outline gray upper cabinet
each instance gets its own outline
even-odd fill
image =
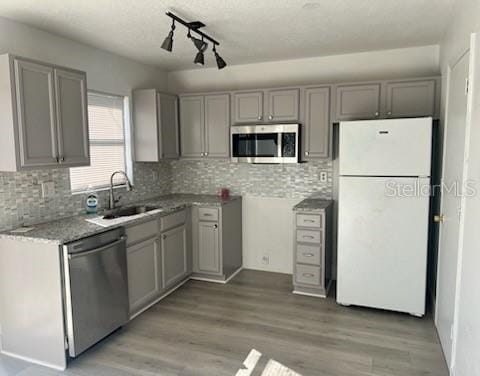
[[[187,273],[187,250],[186,229],[184,225],[178,227],[163,233],[161,238],[161,242],[163,261],[162,263],[163,267],[164,288],[168,288],[185,277]]]
[[[229,152],[230,112],[230,98],[229,94],[212,94],[214,95],[180,96],[180,113],[181,135],[181,156],[184,158],[228,158],[230,154]]]
[[[56,109],[57,129],[59,141],[59,154],[62,158],[60,162],[73,166],[81,166],[88,165],[90,160],[89,155],[88,132],[87,96],[86,77],[85,73],[61,69],[55,69],[55,77]]]
[[[318,158],[325,158],[329,157],[330,150],[331,130],[332,124],[330,121],[330,87],[319,87],[317,88],[309,88],[305,90],[305,117],[303,139],[303,148],[304,152],[303,159],[306,160]]]
[[[18,171],[26,169],[85,166],[90,164],[89,151],[86,85],[86,73],[18,57],[7,54],[0,56],[0,120],[3,128],[0,144],[0,171]]]
[[[204,148],[205,121],[204,110],[204,96],[187,96],[180,98],[180,106],[181,152],[182,157],[191,158],[200,158],[204,156],[203,152]]]
[[[336,98],[336,121],[341,121],[367,119],[375,119],[380,117],[380,84],[358,84],[360,85],[339,86],[337,87]]]
[[[205,126],[206,130],[205,135],[206,139],[205,144],[205,156],[212,157],[228,158],[230,156],[229,149],[229,139],[230,131],[229,127],[230,121],[230,98],[228,94],[222,94],[220,95],[210,95],[205,97]]]
[[[277,122],[298,121],[299,117],[299,89],[289,89],[285,90],[272,90],[268,91],[268,109],[267,120],[270,122]]]
[[[133,97],[134,142],[135,150],[135,160],[138,162],[157,162],[163,159],[174,159],[179,157],[178,107],[178,101],[175,95],[159,93],[154,89],[134,90]]]
[[[386,82],[386,115],[393,118],[404,117],[411,117],[434,116],[435,112],[435,80],[433,80]]]
[[[263,102],[264,104],[264,95],[263,91],[256,91],[254,92],[248,92],[234,93],[234,123],[238,124],[243,123],[257,123],[263,121],[264,109]]]
[[[221,272],[220,267],[220,255],[219,240],[218,223],[214,222],[205,222],[201,221],[198,225],[198,264],[197,271],[201,273],[212,273],[216,274]]]

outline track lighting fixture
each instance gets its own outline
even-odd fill
[[[213,51],[216,61],[218,69],[223,69],[227,65],[224,59],[216,52],[216,47],[220,45],[219,42],[201,31],[199,29],[206,25],[199,21],[191,22],[187,22],[170,12],[165,14],[172,19],[172,24],[171,29],[161,46],[162,49],[171,52],[173,48],[173,38],[175,27],[175,21],[183,25],[188,28],[187,38],[191,39],[198,51],[195,57],[194,62],[195,64],[204,65],[204,53],[208,47],[208,44],[205,39],[211,42],[213,46]],[[202,39],[191,36],[191,32],[198,34]]]
[[[161,48],[167,51],[171,52],[173,48],[173,38],[175,27],[175,20],[172,20],[172,23],[171,30],[168,35],[165,39],[161,46]]]

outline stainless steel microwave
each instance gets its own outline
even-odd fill
[[[266,124],[264,125],[237,125],[231,127],[231,158],[233,162],[256,163],[268,163],[272,164],[279,163],[299,163],[299,140],[300,124]]]

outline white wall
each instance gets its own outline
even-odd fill
[[[153,67],[138,63],[126,58],[103,51],[32,27],[0,17],[0,54],[7,53],[15,54],[86,71],[88,88],[120,95],[130,95],[132,89],[137,88],[154,87],[165,90],[167,82],[165,72]]]
[[[241,65],[231,65],[220,71],[214,68],[168,72],[168,86],[170,91],[179,93],[184,92],[207,91],[232,89],[244,89],[279,86],[367,80],[385,78],[398,78],[413,77],[439,74],[439,46],[433,46],[418,47],[368,52],[292,60]]]
[[[463,245],[460,255],[459,283],[457,287],[457,307],[455,323],[455,339],[453,360],[454,376],[480,376],[480,295],[478,286],[480,286],[480,275],[478,271],[480,264],[480,253],[477,248],[480,243],[480,234],[478,230],[478,215],[480,211],[480,191],[477,195],[465,199],[464,214]],[[457,59],[468,48],[470,40],[470,33],[475,32],[480,33],[480,2],[476,0],[457,0],[450,24],[441,47],[441,63],[442,71],[446,72],[449,64]],[[471,87],[473,94],[472,113],[470,133],[470,139],[467,146],[468,151],[467,179],[476,182],[477,191],[479,189],[480,175],[480,124],[480,61],[475,61],[476,76]],[[442,112],[444,118],[445,110],[445,101],[442,99]],[[444,90],[442,98],[446,98],[446,85],[443,85]],[[480,44],[477,40],[477,49],[480,49]]]

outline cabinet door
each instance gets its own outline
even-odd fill
[[[434,116],[435,112],[435,80],[427,80],[425,81],[395,82],[388,82],[386,86],[387,102],[387,117],[391,117],[395,118],[402,117],[413,117]]]
[[[54,75],[54,70],[51,66],[15,59],[14,63],[15,69],[15,79],[20,156],[20,167],[41,167],[53,166],[58,167],[58,144],[55,114]]]
[[[219,239],[218,224],[214,222],[199,222],[198,237],[199,244],[198,245],[198,271],[204,273],[220,273],[220,258]]]
[[[128,278],[129,294],[130,310],[131,314],[140,310],[153,300],[161,288],[161,283],[162,279],[161,272],[161,268],[158,268],[158,259],[160,250],[158,238],[153,238],[127,248],[127,256]]]
[[[369,119],[374,119],[380,117],[380,84],[372,84],[370,85],[363,85],[341,86],[337,87],[336,104],[336,121],[356,120]]]
[[[269,91],[268,96],[268,101],[269,105],[268,112],[268,121],[274,122],[277,121],[283,122],[288,121],[298,121],[299,117],[299,89],[290,89],[288,90],[273,90]]]
[[[181,140],[181,153],[182,157],[191,158],[199,158],[203,157],[204,149],[204,96],[190,96],[180,98],[180,118],[181,132],[180,136]]]
[[[162,159],[175,159],[179,157],[178,116],[178,101],[175,95],[158,94],[158,104],[161,133],[161,147],[162,145],[161,155]]]
[[[221,95],[211,95],[205,97],[205,118],[206,140],[206,145],[205,156],[211,157],[226,158],[230,156],[229,148],[230,128],[230,99],[228,94]]]
[[[161,246],[162,246],[163,268],[164,288],[172,287],[171,286],[186,276],[187,272],[187,256],[186,233],[186,229],[184,225],[173,229],[162,234]]]
[[[263,120],[263,92],[259,92],[237,93],[234,94],[234,123],[256,123]]]
[[[306,89],[305,94],[306,107],[305,111],[304,140],[303,144],[304,148],[304,160],[319,158],[325,158],[329,156],[331,132],[332,125],[330,121],[330,87],[321,87],[317,88]]]
[[[86,166],[90,164],[87,105],[86,74],[74,71],[55,69],[55,84],[56,106],[56,113],[60,163],[66,166]]]

